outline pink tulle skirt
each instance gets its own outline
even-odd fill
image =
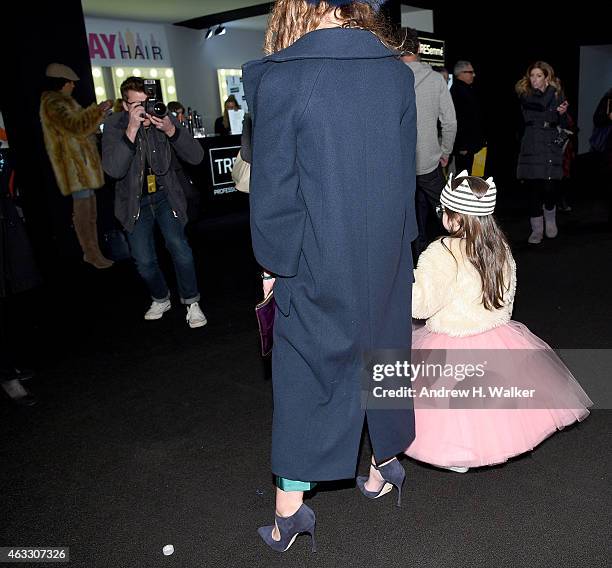
[[[456,337],[430,332],[424,327],[413,331],[413,349],[421,353],[458,350],[470,350],[481,355],[484,350],[536,350],[545,355],[526,364],[496,374],[497,384],[515,385],[519,374],[524,387],[532,382],[556,399],[548,405],[539,404],[537,408],[429,408],[415,399],[416,438],[405,453],[412,458],[437,466],[477,467],[502,463],[510,458],[531,450],[553,433],[575,422],[585,420],[592,402],[568,369],[548,345],[532,333],[521,323],[511,321],[505,325],[473,336]],[[517,361],[522,358],[515,352]]]

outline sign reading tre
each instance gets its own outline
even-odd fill
[[[235,191],[232,175],[233,166],[241,146],[234,146],[215,148],[210,148],[209,151],[210,166],[212,175],[212,183],[215,195],[223,194]]]

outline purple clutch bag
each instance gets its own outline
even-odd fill
[[[260,335],[262,356],[266,356],[271,352],[273,343],[273,329],[276,304],[273,296],[273,292],[271,292],[263,301],[256,305],[255,310],[258,322]]]

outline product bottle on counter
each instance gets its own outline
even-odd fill
[[[193,136],[194,128],[192,112],[192,111],[191,107],[188,107],[187,120],[187,125],[190,132]]]

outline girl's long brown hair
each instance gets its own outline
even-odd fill
[[[534,92],[531,86],[530,77],[532,70],[536,68],[541,69],[544,75],[548,80],[550,85],[556,90],[559,96],[563,96],[563,91],[560,80],[556,76],[554,70],[551,65],[543,61],[536,61],[529,66],[524,76],[516,83],[515,88],[516,93],[521,96]]]
[[[466,254],[468,259],[478,272],[481,279],[483,292],[482,297],[482,303],[487,310],[495,310],[504,306],[504,295],[509,289],[510,282],[506,282],[505,274],[511,263],[510,250],[507,239],[492,215],[479,217],[460,213],[444,208],[451,226],[457,225],[457,229],[449,235],[455,238],[464,238],[466,242]],[[489,188],[488,184],[480,178],[471,176],[456,177],[451,185],[453,191],[466,179],[471,190],[478,197],[483,196]],[[442,240],[443,245],[452,253]]]
[[[286,48],[306,34],[316,29],[326,14],[333,11],[338,19],[344,22],[342,27],[363,29],[371,31],[389,48],[399,50],[400,46],[394,37],[391,25],[385,16],[376,12],[372,6],[366,2],[354,1],[339,7],[333,6],[323,0],[316,5],[303,0],[277,0],[272,10],[265,35],[264,52],[268,55]]]

